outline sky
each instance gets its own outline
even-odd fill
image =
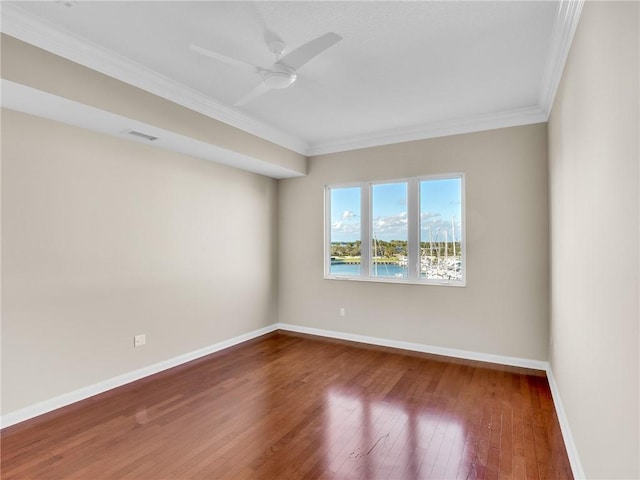
[[[461,180],[457,178],[422,181],[420,189],[421,242],[429,241],[429,227],[433,241],[444,241],[444,231],[447,231],[448,240],[451,241],[452,219],[454,219],[456,240],[460,239],[461,201]],[[372,212],[373,232],[378,240],[407,240],[407,187],[405,182],[372,185]],[[360,187],[331,188],[331,242],[344,242],[360,240]]]

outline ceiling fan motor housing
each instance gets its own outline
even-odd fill
[[[227,64],[261,76],[262,82],[250,92],[236,102],[233,106],[241,106],[273,89],[285,89],[295,83],[297,79],[296,71],[308,62],[341,40],[341,36],[333,32],[327,33],[308,42],[289,52],[281,58],[285,48],[284,42],[273,32],[267,31],[265,35],[265,40],[269,49],[275,54],[276,60],[269,69],[246,62],[192,44],[188,47],[197,53]]]
[[[273,70],[268,71],[263,74],[263,83],[268,87],[272,89],[283,89],[288,87],[296,81],[297,76],[291,69],[283,65],[275,64]]]

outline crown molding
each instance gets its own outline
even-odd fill
[[[555,95],[561,79],[565,65],[584,4],[584,0],[561,0],[558,6],[548,57],[539,98],[539,104],[546,113],[548,118],[551,112]]]
[[[547,112],[537,106],[532,106],[511,110],[430,123],[415,127],[375,132],[370,134],[342,139],[338,141],[312,145],[307,152],[307,156],[313,156],[359,149],[453,135],[545,122],[548,116]]]
[[[102,47],[101,47],[25,12],[15,5],[2,2],[0,31],[18,39],[131,85],[259,137],[304,155],[309,145],[301,139],[245,115],[230,107],[224,105],[199,92]]]
[[[4,79],[0,79],[0,89],[2,93],[0,105],[4,108],[55,121],[129,141],[187,155],[277,179],[303,176],[305,172],[286,167],[200,140],[111,112],[77,102]],[[152,143],[147,138],[130,135],[131,131],[143,132],[155,138]]]
[[[555,96],[571,46],[585,0],[560,0],[559,2],[546,65],[537,105],[513,110],[496,112],[492,114],[467,117],[402,129],[383,131],[360,136],[311,145],[307,151],[307,156],[312,156],[417,140],[475,132],[486,130],[538,123],[548,121]]]
[[[173,80],[50,24],[29,14],[12,4],[2,3],[0,31],[50,52],[183,106],[306,156],[311,156],[424,139],[544,122],[548,119],[582,9],[584,0],[560,0],[550,45],[548,58],[538,99],[538,104],[522,108],[448,120],[399,129],[386,130],[325,142],[310,144],[302,139],[245,115]]]

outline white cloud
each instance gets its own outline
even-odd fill
[[[359,222],[355,222],[355,223],[338,221],[331,224],[331,231],[332,237],[342,234],[352,234],[359,233],[360,229],[360,225]]]
[[[425,225],[427,223],[425,222],[433,221],[437,220],[442,215],[440,213],[430,212],[422,212],[421,215],[421,224]]]
[[[345,210],[342,215],[341,217],[342,219],[355,218],[356,216],[354,212],[347,210]]]
[[[402,212],[402,213],[395,215],[374,218],[373,222],[374,234],[383,235],[388,238],[390,238],[394,235],[396,235],[396,239],[406,238],[407,226],[408,221],[407,212]]]
[[[423,241],[428,239],[429,231],[431,231],[431,238],[435,241],[440,241],[444,240],[444,232],[447,232],[448,239],[451,239],[452,223],[451,217],[447,218],[443,217],[441,214],[433,212],[423,212],[421,215],[421,228]],[[459,218],[454,217],[453,221],[455,228],[455,235],[456,239],[459,239],[461,230],[461,223]]]
[[[395,215],[375,217],[372,223],[374,235],[380,240],[398,240],[407,238],[408,226],[408,216],[406,211]],[[420,216],[421,223],[422,241],[428,240],[430,228],[432,241],[443,241],[445,230],[450,241],[451,237],[452,223],[450,218],[443,217],[441,213],[431,212],[422,212]],[[347,210],[342,213],[339,220],[335,221],[331,224],[331,234],[333,241],[340,241],[346,239],[360,238],[360,222],[358,216]],[[454,217],[455,238],[459,240],[461,229],[460,218]]]

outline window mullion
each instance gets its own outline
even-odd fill
[[[330,274],[331,256],[331,191],[330,187],[325,187],[324,192],[325,196],[324,201],[324,243],[325,247],[324,252],[324,273],[325,277]]]
[[[407,261],[407,273],[409,281],[417,281],[420,276],[420,231],[419,182],[416,178],[408,181],[407,202],[407,220],[408,224]]]
[[[370,275],[372,234],[371,217],[371,197],[370,193],[371,185],[366,183],[361,185],[361,276],[368,278]]]

